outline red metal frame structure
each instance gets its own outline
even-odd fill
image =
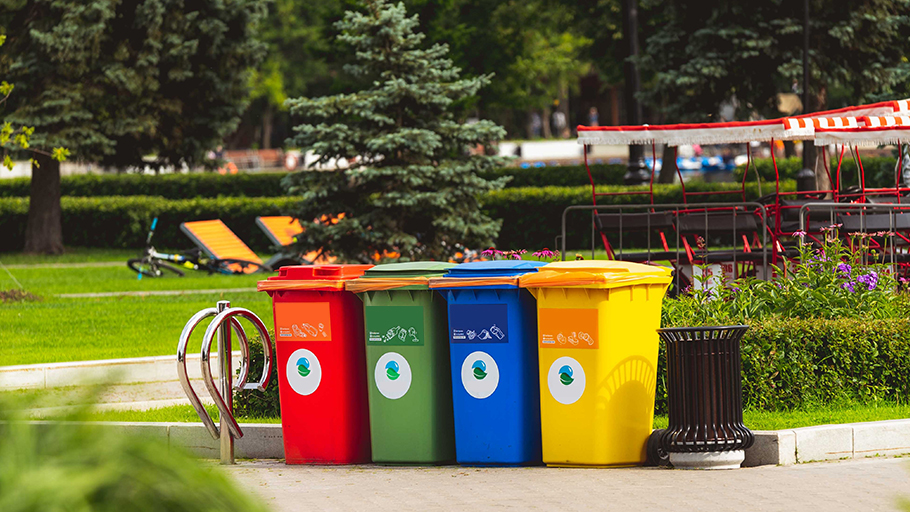
[[[777,140],[816,140],[816,145],[826,145],[815,138],[817,134],[840,134],[844,139],[836,173],[833,180],[825,152],[821,152],[826,172],[832,185],[831,189],[808,192],[780,192],[780,173],[772,150],[772,160],[776,177],[775,193],[767,213],[774,216],[773,222],[767,223],[776,249],[783,249],[778,241],[781,236],[790,236],[798,229],[783,223],[784,217],[791,212],[797,215],[801,204],[829,196],[835,201],[848,200],[841,191],[840,174],[846,145],[855,146],[859,144],[877,145],[881,135],[886,133],[893,138],[895,122],[887,120],[905,114],[910,115],[910,100],[899,100],[852,107],[787,118],[746,122],[634,126],[578,127],[578,142],[585,146],[584,159],[592,189],[592,203],[597,206],[599,198],[622,195],[649,195],[650,204],[654,204],[653,184],[654,174],[653,165],[648,190],[621,192],[598,192],[590,170],[587,155],[588,145],[601,144],[651,145],[653,157],[656,165],[656,144],[675,146],[686,144],[730,144],[760,142],[772,143]],[[745,183],[752,165],[751,147],[748,154],[747,167],[739,190],[703,192],[686,191],[681,174],[678,168],[684,204],[688,202],[689,196],[701,196],[739,194],[745,202]],[[860,173],[860,201],[866,201],[864,168],[856,154]],[[606,235],[601,231],[601,237],[610,258],[615,256]],[[887,192],[898,196],[909,189],[901,189],[898,182],[895,189]],[[686,242],[690,264],[696,256]],[[666,237],[661,233],[662,242],[666,250]],[[746,251],[750,250],[748,240],[744,240]],[[910,130],[910,116],[905,129]],[[910,137],[901,137],[897,140],[910,140]],[[788,201],[787,196],[795,197]],[[876,123],[882,126],[871,126]]]

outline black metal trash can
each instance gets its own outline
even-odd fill
[[[742,422],[741,339],[749,327],[744,325],[735,326],[658,329],[659,335],[666,344],[669,414],[669,427],[660,434],[659,447],[667,453],[674,468],[725,469],[739,467],[744,457],[744,451],[754,443],[754,435]]]

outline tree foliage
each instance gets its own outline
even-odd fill
[[[465,125],[457,121],[451,111],[453,103],[473,97],[492,77],[460,78],[460,71],[449,58],[447,45],[436,44],[424,49],[424,35],[416,32],[418,16],[409,17],[404,6],[380,0],[366,0],[367,12],[348,12],[338,24],[340,39],[353,50],[356,60],[346,70],[373,85],[358,92],[310,99],[304,98],[289,101],[291,113],[304,121],[296,129],[294,143],[305,150],[313,150],[323,165],[341,158],[351,164],[349,168],[323,172],[305,171],[291,175],[287,181],[290,192],[304,195],[304,200],[294,214],[306,224],[317,218],[325,221],[309,226],[298,242],[303,250],[319,249],[347,260],[371,261],[374,254],[399,253],[406,259],[443,259],[450,255],[458,243],[476,247],[487,244],[498,235],[499,223],[481,213],[477,196],[501,186],[501,181],[487,181],[477,174],[501,163],[498,158],[482,154],[470,155],[467,150],[486,146],[505,135],[504,130],[488,120]]]
[[[757,112],[767,116],[777,115],[777,94],[802,89],[803,3],[780,0],[761,2],[715,0],[695,3],[672,0],[645,2],[652,12],[658,11],[658,29],[649,32],[640,62],[654,77],[642,96],[651,105],[664,111],[671,121],[710,121],[723,101],[736,100],[742,107],[739,111],[741,117]],[[811,0],[810,8],[810,110],[832,107],[829,97],[838,94],[848,99],[849,104],[858,104],[877,95],[892,95],[901,75],[900,68],[910,51],[910,2],[906,0],[876,0],[847,4],[830,0]]]

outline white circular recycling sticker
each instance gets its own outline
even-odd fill
[[[580,363],[572,357],[564,356],[555,360],[550,367],[547,376],[547,382],[550,393],[557,402],[567,405],[574,403],[580,399],[585,390],[586,381],[584,371]]]
[[[494,359],[488,354],[482,351],[475,351],[467,356],[464,360],[461,369],[461,379],[464,387],[468,394],[477,399],[484,399],[490,396],[497,389],[500,376],[498,366]]]
[[[292,353],[287,362],[286,367],[286,373],[287,379],[292,389],[297,393],[304,396],[309,395],[316,391],[321,381],[322,375],[321,364],[315,354],[309,350],[305,349],[298,349]]]
[[[374,379],[377,388],[382,395],[389,399],[395,400],[404,396],[408,391],[411,385],[412,377],[410,366],[406,359],[400,354],[396,352],[387,352],[380,357],[376,364],[374,371]]]

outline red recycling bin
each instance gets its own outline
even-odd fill
[[[268,292],[273,302],[281,415],[286,463],[291,464],[350,464],[370,461],[370,441],[364,337],[363,304],[356,295],[344,290],[345,281],[359,277],[373,265],[313,265],[282,267],[278,275],[258,283],[258,290]]]

